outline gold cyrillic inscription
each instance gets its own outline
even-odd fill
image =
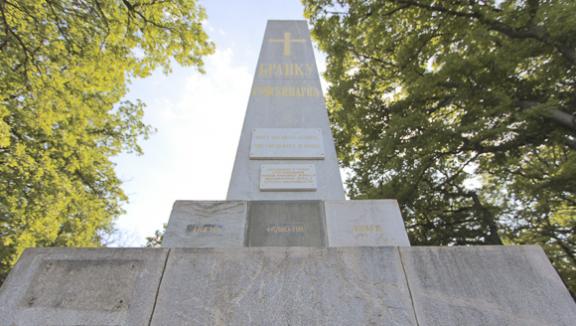
[[[254,86],[252,93],[253,96],[263,96],[296,97],[317,97],[321,96],[321,92],[318,88],[311,86]]]
[[[222,228],[222,226],[220,225],[208,224],[192,224],[187,226],[186,230],[187,232],[196,233],[216,233],[221,232]]]
[[[310,64],[283,63],[285,64],[259,64],[257,72],[259,77],[266,78],[297,78],[312,77],[314,74],[314,66]]]
[[[379,225],[356,225],[354,226],[353,227],[353,233],[382,233],[383,231],[381,226]]]
[[[270,233],[304,233],[304,225],[270,225],[266,227],[266,231]]]

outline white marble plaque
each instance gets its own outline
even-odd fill
[[[329,247],[349,247],[372,246],[410,246],[399,207],[396,200],[345,200],[341,201],[324,201],[325,209],[328,238]]]
[[[321,129],[317,128],[258,128],[253,129],[250,148],[250,159],[324,159],[325,156]]]
[[[260,172],[260,190],[265,191],[314,191],[317,189],[316,174],[316,170],[314,164],[262,164]]]

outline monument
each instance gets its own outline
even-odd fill
[[[265,32],[226,201],[175,201],[161,249],[81,249],[59,248],[29,249],[23,255],[0,290],[0,326],[49,325],[350,325],[575,325],[576,305],[542,250],[536,246],[411,247],[396,200],[346,200],[306,21],[269,21]]]

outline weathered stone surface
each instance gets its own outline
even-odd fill
[[[244,246],[245,240],[247,208],[246,202],[242,201],[176,201],[174,205],[166,231],[163,240],[162,247],[169,247],[212,248],[226,247],[240,247]]]
[[[419,325],[440,325],[444,326],[457,325],[499,326],[506,325],[538,326],[549,325],[576,325],[576,306],[562,282],[540,247],[536,246],[477,246],[475,247],[421,247],[399,248],[405,269]]]
[[[267,25],[249,100],[227,196],[227,200],[341,200],[345,199],[332,135],[315,62],[313,49],[306,21],[277,21],[271,20]],[[302,163],[314,164],[317,175],[317,191],[293,191],[289,189],[282,191],[260,191],[260,166],[264,160],[250,159],[250,149],[253,131],[259,128],[317,128],[321,130],[324,159],[302,160]],[[287,159],[279,159],[277,163],[295,163]]]
[[[328,246],[332,247],[361,246],[408,246],[410,245],[399,208],[396,200],[356,200],[352,201],[325,201],[326,220],[328,239]]]
[[[26,249],[0,290],[0,325],[21,326],[56,325],[60,326],[93,325],[107,326],[124,325],[147,325],[152,315],[155,297],[166,260],[168,251],[164,249],[81,249],[57,248]]]
[[[326,246],[325,235],[324,213],[321,201],[252,201],[248,203],[248,220],[247,245],[256,247],[277,246],[308,246],[319,247]]]
[[[408,292],[397,249],[390,247],[374,248],[267,248],[209,249],[173,249],[170,254],[151,326],[180,325],[384,325],[416,325]]]

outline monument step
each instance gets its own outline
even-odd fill
[[[204,325],[477,325],[495,326],[506,325],[573,325],[576,318],[576,305],[542,250],[536,246],[480,246],[476,247],[447,247],[247,248],[115,249],[111,248],[95,249],[43,248],[26,250],[0,289],[0,326],[75,325],[125,326]]]

